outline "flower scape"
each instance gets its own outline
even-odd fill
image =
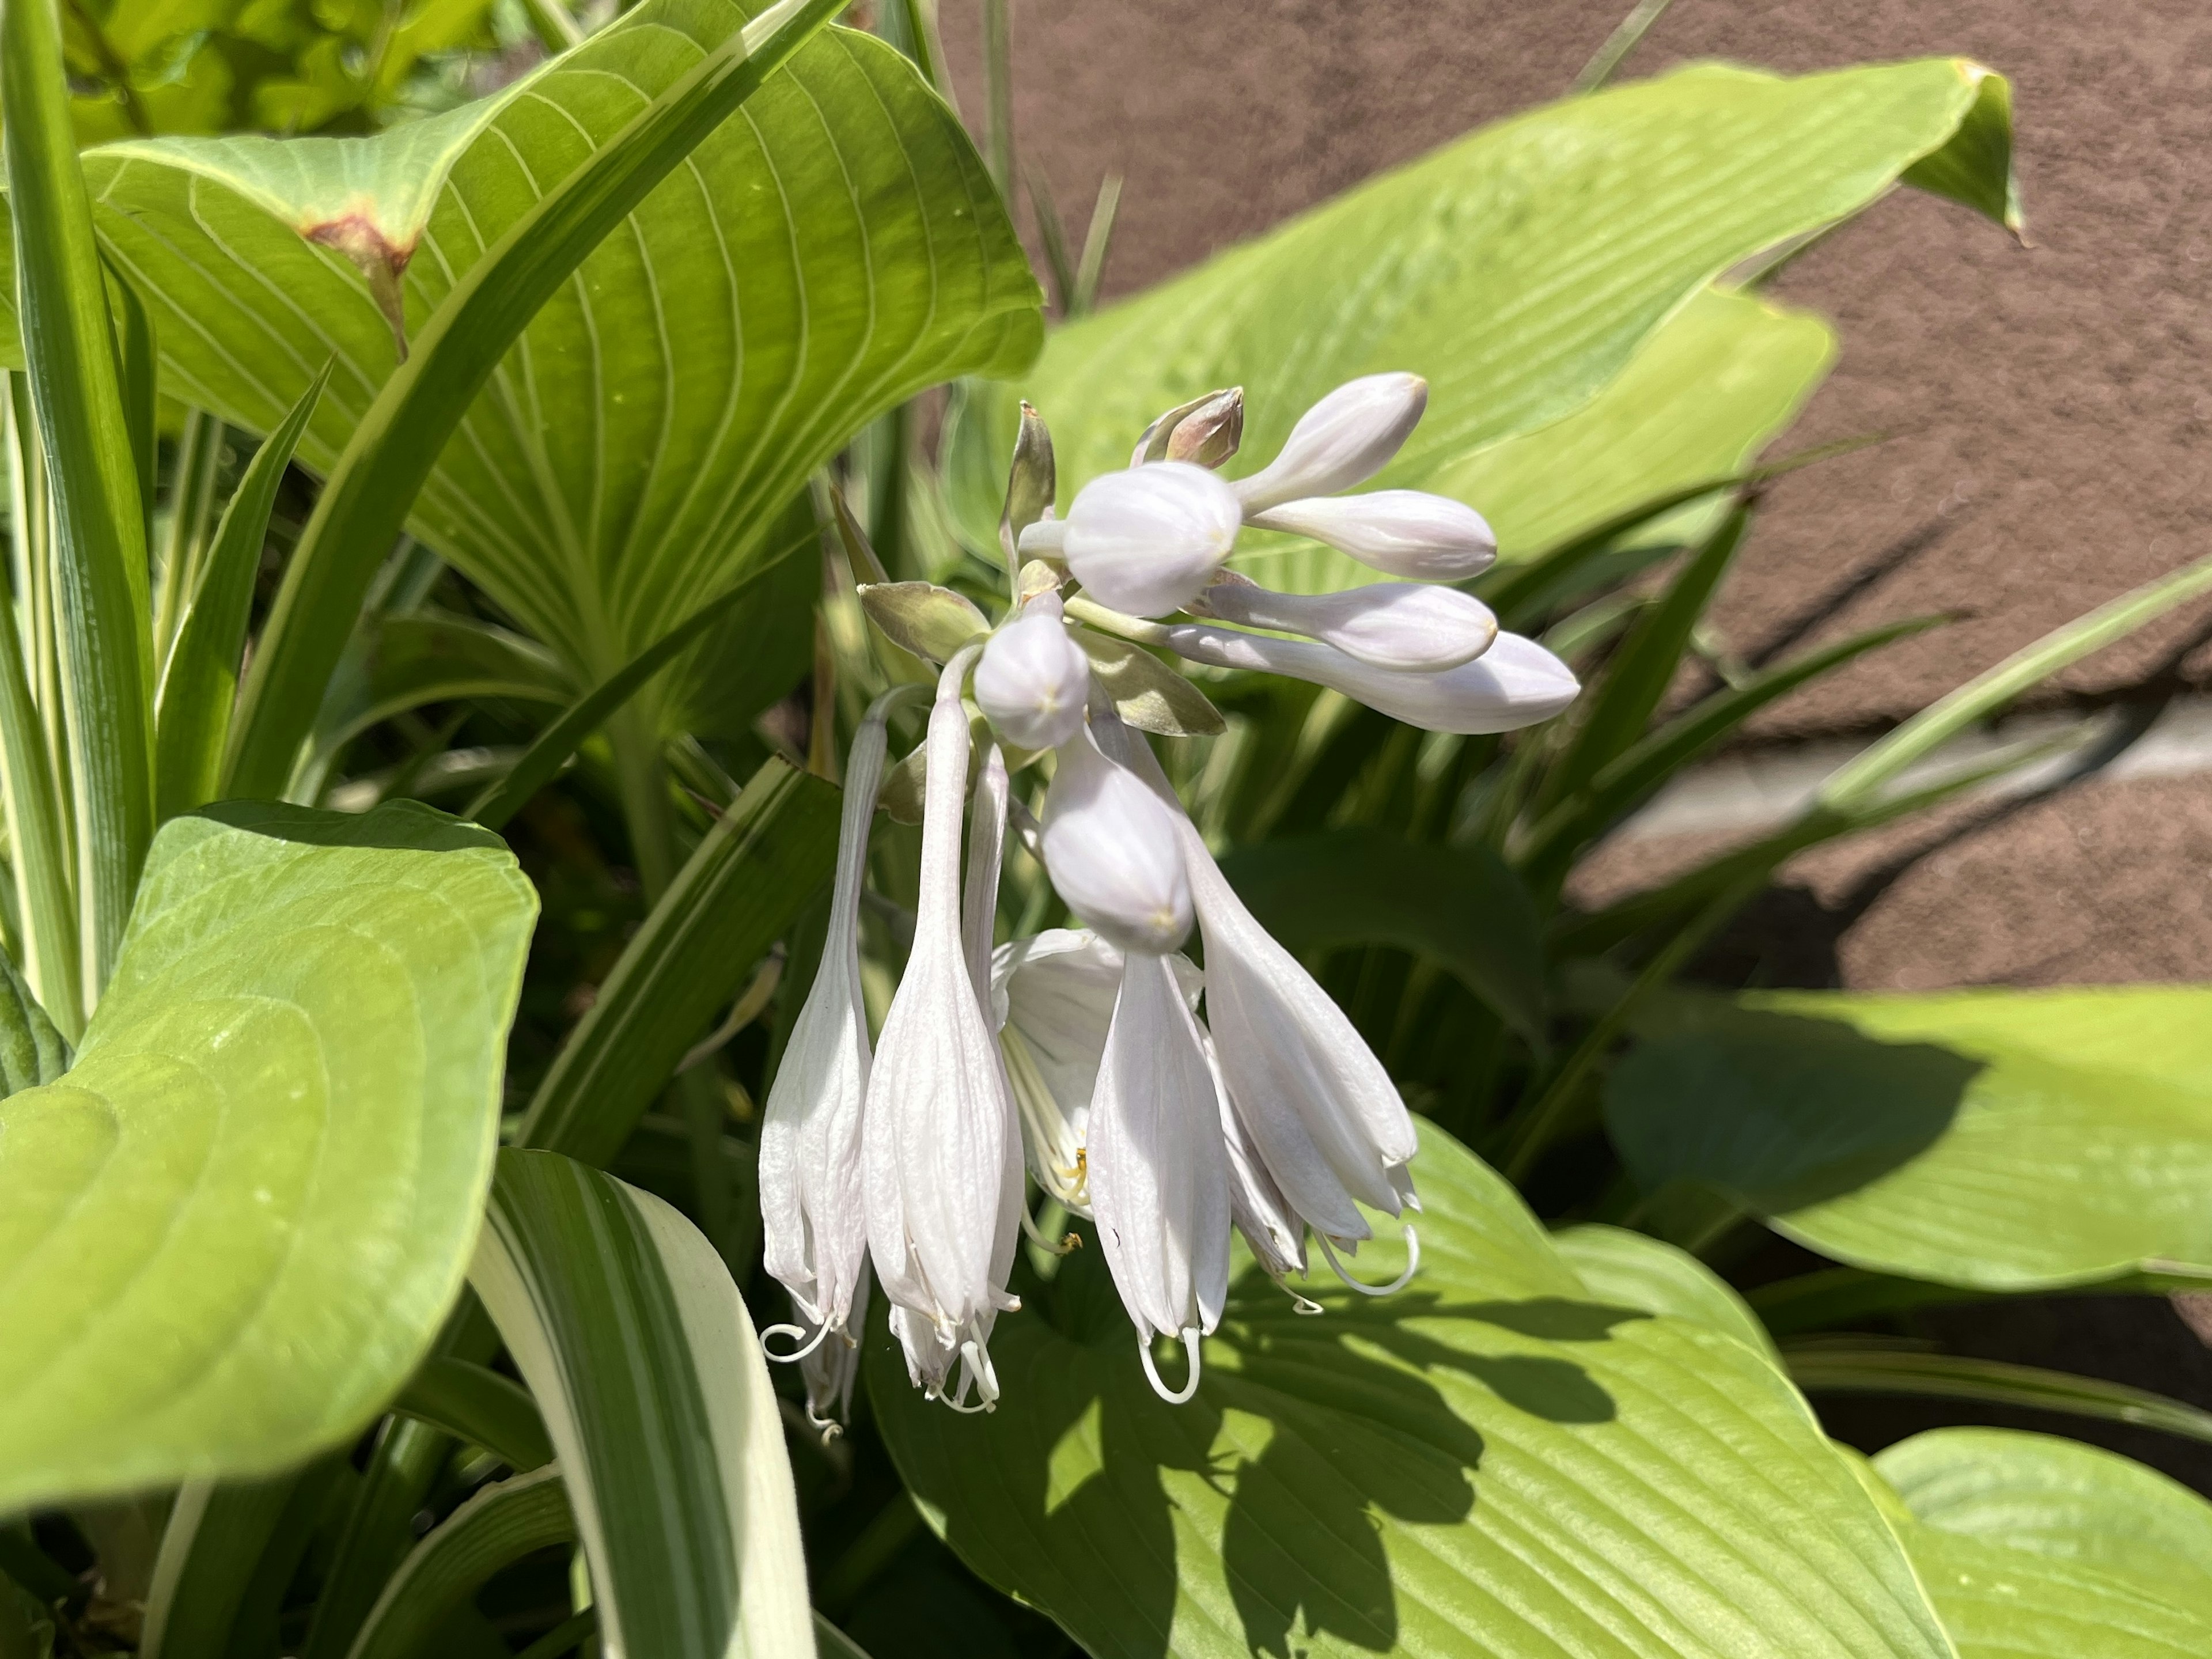
[[[1153,1388],[1173,1403],[1190,1399],[1227,1295],[1232,1228],[1278,1284],[1308,1271],[1308,1237],[1346,1284],[1375,1295],[1401,1288],[1419,1264],[1417,1234],[1396,1283],[1364,1285],[1344,1265],[1372,1231],[1362,1208],[1398,1218],[1414,1209],[1413,1121],[1382,1063],[1307,970],[1255,921],[1221,872],[1140,732],[1124,722],[1084,642],[1104,635],[1214,665],[1315,681],[1413,726],[1459,734],[1518,730],[1560,713],[1580,689],[1567,665],[1455,586],[1493,562],[1497,543],[1483,519],[1457,501],[1403,489],[1350,494],[1391,460],[1424,413],[1426,383],[1407,373],[1353,380],[1306,411],[1271,465],[1236,483],[1218,475],[1242,438],[1242,392],[1219,392],[1168,412],[1142,434],[1128,469],[1095,478],[1055,517],[1050,436],[1025,404],[1000,534],[1012,575],[1011,607],[994,628],[961,597],[915,582],[861,590],[871,617],[943,664],[927,721],[918,908],[910,955],[872,1054],[861,993],[859,917],[869,830],[884,775],[890,708],[927,687],[898,687],[872,706],[851,743],[831,915],[823,957],[768,1100],[759,1154],[767,1268],[788,1290],[796,1321],[770,1332],[793,1340],[818,1425],[850,1399],[872,1260],[914,1383],[957,1410],[991,1409],[1000,1392],[988,1347],[1030,1216],[1024,1175],[1070,1212],[1091,1218]],[[1313,538],[1395,579],[1320,597],[1270,592],[1225,568],[1244,526]],[[1011,822],[1081,927],[992,945],[1002,848]],[[1009,774],[1051,756],[1053,773],[1036,817],[1013,803]],[[1180,1340],[1188,1361],[1182,1387],[1170,1389],[1152,1358],[1155,1335]],[[1204,970],[1181,952],[1195,925]]]

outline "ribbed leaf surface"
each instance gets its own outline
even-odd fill
[[[1887,997],[1802,993],[1671,998],[1645,1018],[1645,1040],[1613,1073],[1607,1096],[1607,1122],[1626,1161],[1648,1190],[1684,1180],[1722,1189],[1809,1247],[1856,1266],[1954,1284],[2008,1291],[2095,1282],[2154,1263],[2212,1264],[2212,990],[2148,987]]]
[[[1963,1659],[2175,1659],[2212,1652],[2212,1504],[2166,1477],[2109,1452],[2048,1437],[2003,1431],[1959,1429],[1923,1434],[1884,1451],[1875,1468],[1898,1489],[1917,1522],[1899,1528]]]
[[[45,1501],[282,1468],[353,1434],[400,1389],[458,1292],[491,1169],[505,1044],[537,901],[504,846],[487,833],[407,803],[359,817],[240,803],[174,820],[155,838],[115,977],[66,1075],[0,1103],[0,1512]]]
[[[1403,1655],[1519,1659],[1943,1655],[1946,1648],[1892,1534],[1786,1382],[1743,1341],[1590,1294],[1504,1182],[1436,1129],[1424,1128],[1422,1271],[1411,1287],[1379,1303],[1316,1290],[1327,1314],[1306,1318],[1257,1273],[1239,1283],[1191,1404],[1165,1406],[1143,1380],[1129,1325],[1091,1251],[1078,1252],[1030,1307],[1001,1318],[992,1346],[1005,1395],[990,1418],[960,1418],[920,1399],[880,1325],[868,1356],[870,1396],[902,1472],[948,1540],[981,1576],[1044,1608],[1096,1656]],[[1370,1246],[1357,1264],[1369,1279],[1395,1273],[1403,1253]]]
[[[410,529],[477,580],[588,682],[604,677],[738,578],[765,550],[775,514],[812,468],[872,415],[947,375],[1018,369],[1034,352],[1041,331],[1038,290],[994,192],[959,125],[901,55],[868,37],[837,29],[817,40],[690,155],[537,318],[474,406],[416,503]],[[489,246],[540,196],[744,21],[728,0],[653,0],[501,97],[447,118],[431,143],[410,126],[366,140],[180,139],[108,146],[86,158],[106,249],[154,298],[167,392],[255,431],[268,431],[327,356],[339,365],[301,451],[310,465],[328,466],[394,363],[394,341],[360,270],[320,240],[359,227],[404,260],[404,316],[416,329]]]

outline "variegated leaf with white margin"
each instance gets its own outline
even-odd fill
[[[599,682],[771,554],[775,520],[811,470],[874,415],[947,376],[1018,370],[1041,339],[1041,295],[998,198],[959,123],[902,55],[867,35],[832,28],[808,46],[668,177],[532,322],[470,411],[416,501],[409,528],[488,591],[586,683]],[[137,140],[90,151],[84,164],[106,254],[143,292],[155,318],[166,393],[255,431],[269,431],[326,357],[338,365],[300,451],[309,467],[328,467],[394,365],[394,340],[362,271],[403,262],[399,298],[416,331],[484,251],[540,197],[755,10],[720,0],[651,0],[493,100],[368,138]],[[0,357],[16,350],[10,301],[0,297]]]
[[[813,1637],[794,1494],[778,1407],[745,1307],[718,1252],[685,1218],[662,1200],[557,1153],[512,1150],[502,1152],[471,1279],[545,1417],[584,1545],[606,1659],[775,1659],[811,1652]]]

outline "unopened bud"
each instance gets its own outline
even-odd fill
[[[1474,509],[1449,497],[1416,490],[1385,490],[1360,495],[1292,500],[1250,516],[1255,526],[1305,535],[1324,542],[1369,566],[1401,577],[1441,581],[1464,580],[1489,567],[1495,560],[1498,543],[1489,526]]]
[[[1074,913],[1108,940],[1125,950],[1158,955],[1176,950],[1193,925],[1192,898],[1174,817],[1160,799],[1133,774],[1104,757],[1086,726],[1059,749],[1057,768],[1042,811],[1043,859],[1054,886]]]
[[[1243,395],[1242,387],[1233,387],[1194,399],[1164,413],[1149,424],[1132,454],[1131,466],[1167,460],[1184,461],[1212,469],[1220,466],[1236,453],[1241,442],[1243,423]]]
[[[1064,520],[1041,521],[1024,532],[1020,544],[1023,554],[1059,554],[1073,574],[1100,603],[1130,615],[1162,616],[1182,607],[1211,581],[1232,550],[1243,516],[1235,493],[1212,472],[1188,463],[1164,462],[1097,477],[1079,492]]]
[[[1365,482],[1390,461],[1418,423],[1425,408],[1427,385],[1421,377],[1400,372],[1364,376],[1340,386],[1310,407],[1297,422],[1279,455],[1268,466],[1235,485],[1248,515],[1300,497],[1331,495]]]
[[[1571,704],[1581,689],[1571,671],[1558,657],[1534,640],[1502,631],[1482,656],[1447,672],[1420,673],[1374,667],[1327,644],[1243,633],[1205,623],[1171,626],[1164,642],[1181,655],[1217,665],[1279,673],[1322,684],[1405,723],[1433,731],[1468,734],[1497,733],[1521,729],[1556,715]]]
[[[1089,689],[1089,659],[1066,628],[1058,592],[1047,592],[1031,599],[1017,618],[1000,629],[988,641],[974,673],[975,699],[1000,735],[1020,748],[1039,750],[1065,744],[1082,724]]]
[[[1208,588],[1200,601],[1209,613],[1227,622],[1302,635],[1329,645],[1364,664],[1408,672],[1439,672],[1473,660],[1487,650],[1498,634],[1496,617],[1485,604],[1456,589],[1407,583],[1379,584],[1318,596],[1279,593],[1247,583],[1222,583]]]
[[[1029,402],[1020,404],[1020,423],[1011,466],[1000,527],[1001,544],[1011,564],[1017,562],[1017,549],[1022,532],[1051,510],[1056,489],[1056,471],[1053,445],[1047,425]]]

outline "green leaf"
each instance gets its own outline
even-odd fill
[[[609,1659],[723,1659],[726,1654],[774,1659],[810,1651],[813,1642],[794,1496],[779,1410],[744,1304],[714,1246],[677,1211],[653,1197],[557,1154],[503,1151],[471,1279],[545,1416],[577,1519]]]
[[[437,1639],[446,1621],[468,1607],[474,1594],[495,1573],[538,1550],[574,1542],[579,1533],[558,1464],[483,1487],[417,1544],[390,1578],[348,1652],[348,1659],[431,1659],[440,1652]]]
[[[604,1164],[618,1150],[688,1051],[767,950],[799,914],[834,868],[839,806],[838,794],[828,784],[771,758],[714,825],[626,948],[542,1083],[517,1133],[520,1142]]]
[[[879,1320],[866,1355],[871,1400],[896,1463],[933,1523],[978,1574],[1046,1610],[1099,1659],[1297,1653],[1612,1659],[1747,1654],[1944,1656],[1946,1646],[1887,1528],[1780,1375],[1738,1340],[1592,1296],[1501,1178],[1426,1125],[1416,1172],[1424,1200],[1422,1270],[1410,1288],[1379,1301],[1316,1291],[1328,1312],[1310,1319],[1255,1271],[1238,1280],[1192,1404],[1166,1406],[1144,1381],[1129,1325],[1092,1250],[1079,1252],[997,1327],[991,1347],[1004,1395],[990,1418],[957,1417],[921,1399]],[[1377,1243],[1361,1252],[1363,1277],[1388,1277],[1404,1253]]]
[[[537,904],[508,852],[490,835],[409,803],[356,817],[235,803],[172,821],[155,840],[116,976],[65,1077],[0,1103],[0,1510],[202,1477],[267,1474],[354,1436],[416,1368],[459,1290],[494,1150],[504,1044]]]
[[[1543,945],[1534,904],[1511,871],[1487,848],[1413,842],[1386,830],[1347,826],[1319,834],[1241,847],[1222,859],[1222,870],[1263,925],[1294,954],[1349,945],[1390,945],[1437,960],[1540,1048],[1547,1041]]]
[[[70,1048],[11,963],[0,955],[0,1098],[55,1080],[65,1072],[71,1060]]]
[[[1950,182],[2003,191],[2005,158],[1991,149],[1980,66],[1947,58],[1790,79],[1707,64],[1540,109],[1469,135],[1154,289],[1057,331],[1021,391],[1053,427],[1064,501],[1092,477],[1125,465],[1130,446],[1154,415],[1209,386],[1243,385],[1249,414],[1237,472],[1268,461],[1302,410],[1337,383],[1377,369],[1411,369],[1431,380],[1429,416],[1379,484],[1435,489],[1489,508],[1492,495],[1543,539],[1700,473],[1725,472],[1794,410],[1831,349],[1818,325],[1780,322],[1758,302],[1725,299],[1663,348],[1654,337],[1716,277],[1748,257],[1857,213],[1913,165],[1943,154]],[[957,435],[962,523],[975,546],[991,546],[1003,465],[1017,425],[1013,396],[976,391]],[[1238,562],[1272,586],[1317,590],[1372,579],[1360,566],[1310,544],[1255,539]],[[1574,414],[1621,375],[1648,342],[1654,355],[1638,396],[1559,449],[1533,441],[1509,460],[1496,450]],[[1553,464],[1602,431],[1638,434],[1580,510],[1557,496],[1574,476]],[[1772,365],[1711,379],[1723,362],[1743,368],[1781,345]]]
[[[1917,1437],[1881,1454],[1875,1468],[1895,1484],[1917,1519],[1897,1528],[1963,1659],[2190,1659],[2212,1650],[2212,1586],[2201,1554],[2212,1522],[2212,1507],[2174,1483],[2111,1454],[2039,1436],[1982,1430],[1946,1430]]]
[[[2154,1393],[2094,1378],[2040,1368],[1887,1346],[1873,1340],[1837,1337],[1809,1340],[1786,1351],[1787,1367],[1794,1381],[1808,1393],[1841,1392],[1922,1395],[2048,1411],[2161,1430],[2185,1438],[2212,1443],[2212,1413]]]
[[[764,559],[780,508],[813,469],[870,417],[949,374],[1018,369],[1036,351],[1042,298],[1003,210],[957,121],[899,54],[869,38],[836,29],[812,42],[738,118],[717,124],[754,71],[736,63],[741,10],[722,0],[658,0],[623,17],[492,106],[462,111],[476,125],[442,175],[402,154],[403,126],[373,139],[176,141],[96,151],[89,161],[109,250],[156,295],[166,372],[173,394],[253,430],[267,430],[334,346],[340,366],[301,455],[328,472],[352,439],[390,441],[334,477],[326,522],[346,543],[328,555],[330,587],[295,594],[303,680],[352,622],[354,596],[421,485],[406,527],[481,585],[587,682],[605,678]],[[358,180],[419,179],[421,189],[368,198],[379,239],[404,238],[428,200],[401,283],[414,353],[395,376],[390,331],[352,264],[295,228],[334,224],[355,208]],[[613,141],[650,98],[660,126],[621,149]],[[635,179],[621,201],[584,187],[616,168]],[[273,726],[253,775],[291,763]],[[558,217],[574,222],[556,255],[541,228]],[[268,194],[286,176],[281,213]]]
[[[520,1474],[539,1468],[554,1455],[542,1421],[526,1391],[487,1367],[447,1357],[434,1356],[424,1363],[394,1404],[393,1410],[438,1427],[456,1438],[494,1452]]]
[[[233,1638],[241,1606],[258,1566],[283,1521],[303,1477],[288,1472],[267,1480],[237,1482],[189,1481],[178,1492],[161,1535],[140,1650],[145,1659],[219,1659],[233,1651]]]
[[[1661,1240],[1621,1228],[1583,1223],[1553,1234],[1554,1246],[1593,1295],[1606,1302],[1683,1319],[1735,1338],[1778,1366],[1782,1362],[1764,1325],[1735,1291],[1695,1256]]]
[[[1852,1266],[1984,1290],[2016,1291],[2094,1283],[2167,1263],[2203,1268],[2212,1257],[2212,989],[2150,987],[1896,996],[1802,993],[1668,997],[1638,1016],[1639,1044],[1613,1073],[1606,1095],[1607,1122],[1631,1172],[1647,1192],[1686,1181],[1718,1189],[1805,1246]]]
[[[1202,690],[1184,674],[1133,641],[1078,628],[1072,635],[1089,659],[1091,670],[1126,724],[1143,731],[1173,736],[1216,736],[1226,730],[1226,721]]]
[[[53,526],[52,559],[69,696],[69,755],[75,787],[82,1006],[91,1007],[113,969],[153,828],[152,652],[145,519],[101,261],[70,122],[56,6],[15,3],[0,12],[0,102],[9,112],[0,142],[4,153],[14,254],[10,286],[21,311],[29,390],[45,450]]]
[[[237,690],[254,586],[278,486],[329,380],[332,364],[326,363],[249,464],[222,518],[185,606],[175,647],[169,655],[157,697],[156,800],[163,821],[214,799]]]

